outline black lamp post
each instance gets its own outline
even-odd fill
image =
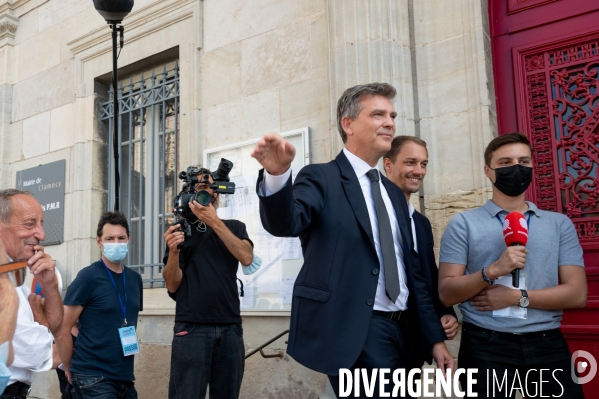
[[[113,69],[112,79],[113,93],[113,148],[115,163],[114,167],[115,183],[115,199],[114,210],[118,212],[120,201],[120,178],[118,169],[119,165],[118,125],[119,110],[117,84],[118,76],[117,57],[117,34],[120,34],[120,47],[122,48],[124,44],[124,27],[120,25],[124,17],[130,13],[134,4],[134,0],[93,0],[94,7],[110,26],[112,30]]]

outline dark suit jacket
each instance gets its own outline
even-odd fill
[[[456,316],[453,307],[447,307],[442,304],[439,297],[438,284],[438,269],[435,258],[434,249],[434,239],[431,225],[429,219],[417,211],[414,211],[413,216],[416,233],[417,246],[423,273],[426,273],[426,277],[431,283],[430,287],[435,309],[439,317],[449,314]]]
[[[260,197],[260,212],[264,229],[276,236],[299,236],[304,256],[304,263],[294,285],[288,352],[298,362],[314,370],[331,375],[337,375],[340,368],[350,368],[358,358],[367,337],[378,280],[379,266],[365,200],[355,172],[343,152],[335,160],[325,164],[308,165],[300,171],[293,186],[290,179],[282,190],[268,197]],[[446,339],[429,294],[429,281],[413,263],[419,261],[413,249],[408,211],[404,195],[395,184],[382,177],[382,181],[394,206],[403,240],[404,253],[413,255],[404,257],[409,292],[407,316],[419,342],[409,345],[419,350],[422,359],[431,355],[424,352],[434,343]],[[263,177],[262,170],[257,181],[260,188]]]

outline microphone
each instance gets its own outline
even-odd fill
[[[507,246],[525,246],[528,239],[528,226],[526,220],[522,214],[518,212],[511,212],[506,217],[503,223],[503,235]],[[512,287],[519,288],[519,279],[520,269],[516,269],[511,272],[512,276]]]

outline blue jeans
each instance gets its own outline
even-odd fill
[[[477,379],[473,391],[478,393],[478,398],[511,398],[510,393],[512,383],[516,387],[520,386],[518,376],[524,391],[524,397],[541,397],[541,384],[543,397],[559,397],[563,399],[584,399],[581,385],[574,383],[571,377],[571,356],[568,346],[559,329],[549,330],[525,334],[518,334],[498,332],[481,328],[471,323],[464,322],[458,360],[458,368],[478,368]],[[466,376],[462,374],[460,381],[463,391],[466,387]],[[506,376],[507,388],[501,381]],[[498,388],[503,385],[503,389]],[[515,395],[516,391],[511,392]]]
[[[136,390],[132,381],[119,381],[110,379],[100,375],[87,375],[72,373],[72,380],[74,389],[78,399],[112,399],[116,398],[129,399],[136,399],[138,398]]]
[[[245,353],[243,338],[243,332],[241,324],[207,324],[176,322],[174,329],[174,336],[172,346],[171,367],[169,387],[169,399],[202,399],[206,397],[207,386],[210,385],[210,398],[227,399],[238,399],[244,371]]]

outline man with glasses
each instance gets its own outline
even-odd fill
[[[97,230],[96,242],[102,253],[100,260],[81,270],[75,279],[68,288],[65,297],[65,316],[61,335],[57,341],[61,360],[66,374],[73,386],[78,398],[83,399],[94,397],[114,397],[134,399],[138,397],[134,384],[134,354],[139,353],[139,348],[136,332],[138,313],[143,309],[143,283],[140,275],[121,263],[128,253],[129,229],[127,218],[120,212],[105,212],[100,219]],[[79,321],[79,332],[74,348],[71,334],[71,329]]]
[[[31,193],[13,189],[0,190],[0,237],[9,261],[25,260],[31,273],[41,281],[45,291],[45,303],[24,285],[17,287],[16,291],[19,301],[16,327],[12,343],[15,358],[9,369],[11,376],[7,386],[0,398],[4,399],[25,398],[37,372],[49,370],[52,366],[52,345],[54,338],[60,331],[63,315],[63,308],[55,272],[55,263],[40,244],[45,238],[42,207]]]

